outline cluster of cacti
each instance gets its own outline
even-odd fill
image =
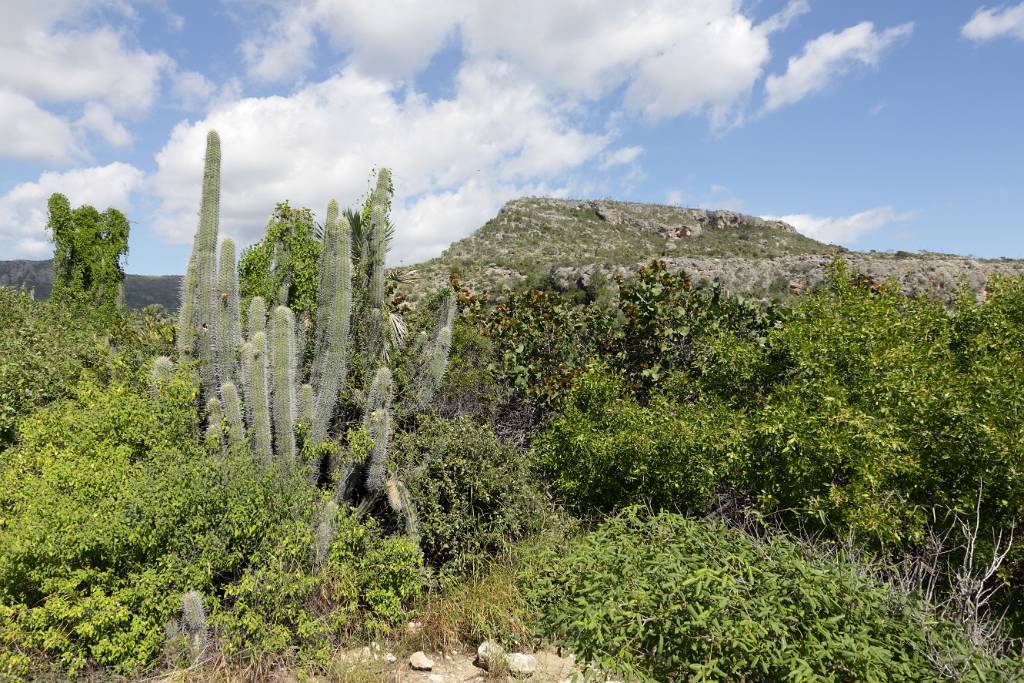
[[[361,232],[360,269],[354,274],[352,259],[352,227],[333,199],[329,204],[322,236],[316,323],[310,334],[312,352],[308,369],[303,367],[306,330],[297,328],[294,312],[284,304],[268,313],[265,300],[255,295],[249,302],[243,335],[234,241],[222,240],[218,273],[216,253],[219,199],[220,142],[216,132],[208,136],[200,219],[183,291],[178,337],[179,352],[198,360],[200,380],[207,408],[208,435],[225,438],[229,448],[249,446],[259,460],[291,466],[301,463],[301,452],[322,453],[321,444],[338,441],[331,433],[340,393],[346,385],[350,359],[357,350],[366,361],[363,426],[373,443],[365,462],[338,462],[337,500],[356,491],[387,499],[392,509],[403,517],[408,531],[415,534],[415,513],[404,485],[388,467],[388,445],[396,417],[393,413],[394,377],[385,363],[385,256],[390,228],[387,217],[391,193],[390,172],[382,168],[368,204],[369,223]],[[404,406],[406,413],[426,407],[444,376],[450,349],[454,304],[450,296],[443,303],[435,330],[418,341],[419,358]],[[333,515],[328,508],[317,532],[317,555],[321,560],[326,551],[321,535],[331,536]],[[356,299],[360,304],[359,336],[363,348],[354,349],[352,321]],[[320,481],[321,461],[308,462],[311,482]],[[359,292],[353,293],[353,281],[358,281]]]

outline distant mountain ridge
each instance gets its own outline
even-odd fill
[[[153,276],[127,274],[125,278],[125,303],[130,308],[141,308],[153,304],[163,305],[169,312],[178,309],[182,276],[175,275]],[[0,285],[25,288],[33,291],[37,298],[44,299],[49,297],[52,291],[53,273],[51,260],[14,260],[0,262]]]
[[[455,272],[463,283],[477,291],[495,291],[529,281],[547,281],[564,288],[588,284],[594,273],[628,273],[655,258],[664,260],[672,271],[685,270],[697,281],[718,281],[726,290],[754,298],[784,297],[815,286],[824,280],[826,268],[838,252],[852,268],[879,280],[895,279],[905,291],[951,300],[963,281],[979,293],[993,274],[1024,275],[1024,260],[975,258],[945,254],[856,252],[808,238],[784,222],[723,210],[710,210],[603,200],[584,200],[525,197],[507,202],[495,217],[467,237],[450,245],[438,258],[398,269],[407,275],[402,288],[412,301],[447,283],[450,272]],[[127,276],[125,286],[126,305],[137,309],[158,302],[170,311],[177,310],[181,276]],[[52,287],[51,261],[0,261],[0,285],[33,287],[37,297],[46,298]]]

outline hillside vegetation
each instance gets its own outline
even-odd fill
[[[481,291],[497,291],[505,287],[550,284],[564,290],[590,286],[591,277],[598,272],[603,282],[617,274],[626,275],[655,258],[665,261],[672,272],[686,271],[696,281],[720,282],[731,293],[762,299],[780,298],[823,284],[828,264],[838,252],[858,271],[880,282],[894,278],[907,293],[922,293],[950,302],[963,280],[977,293],[994,273],[1024,275],[1024,261],[1004,259],[988,260],[942,254],[900,252],[893,254],[854,252],[805,237],[788,224],[729,211],[715,211],[602,200],[568,200],[545,198],[522,198],[507,203],[495,217],[470,236],[451,245],[440,257],[409,268],[433,287],[446,284],[448,272],[455,272],[466,285]]]
[[[992,276],[981,295],[965,288],[950,300],[906,295],[895,282],[876,282],[831,256],[820,286],[776,303],[751,301],[677,271],[664,260],[568,289],[545,276],[538,287],[488,294],[459,283],[421,292],[415,308],[383,267],[390,242],[391,174],[383,168],[367,201],[346,211],[331,199],[321,231],[306,211],[279,204],[263,239],[237,259],[235,243],[219,237],[220,138],[208,136],[200,217],[177,317],[123,307],[100,278],[68,277],[50,302],[0,287],[0,680],[492,680],[767,681],[787,680],[998,681],[1024,677],[1024,554],[1015,529],[1024,512],[1024,277]],[[668,239],[714,251],[721,235],[749,231],[754,253],[823,249],[784,226],[725,214],[695,213]],[[117,273],[121,258],[108,253],[86,263],[65,262],[62,273]],[[629,224],[606,203],[580,220]]]

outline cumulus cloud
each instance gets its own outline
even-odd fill
[[[82,153],[67,122],[37,106],[32,100],[22,95],[0,88],[0,129],[3,133],[0,137],[0,156],[53,163],[66,163]]]
[[[806,96],[822,89],[857,65],[876,66],[887,50],[899,40],[909,36],[913,29],[913,22],[877,31],[872,22],[862,22],[837,33],[828,32],[808,42],[800,55],[789,59],[786,72],[781,75],[770,75],[765,82],[766,100],[764,107],[766,111],[771,111],[800,100]]]
[[[611,150],[602,155],[602,160],[599,166],[600,170],[607,170],[614,167],[633,163],[644,151],[643,147],[635,146],[630,146]]]
[[[472,5],[466,0],[445,0],[427,3],[416,0],[397,0],[386,7],[358,0],[302,0],[280,4],[277,18],[268,32],[252,36],[242,45],[250,76],[261,82],[278,82],[290,80],[311,67],[318,32],[323,34],[338,51],[350,53],[350,64],[370,75],[398,78],[410,76],[424,67],[454,28],[457,16]]]
[[[822,217],[804,214],[792,214],[773,218],[789,223],[801,233],[811,238],[830,243],[852,243],[867,234],[881,229],[890,224],[908,220],[913,217],[913,213],[897,212],[892,206],[881,206],[843,217]]]
[[[216,90],[215,85],[201,73],[190,71],[182,71],[174,74],[172,81],[172,94],[185,109],[195,109],[204,106],[213,96]]]
[[[978,9],[970,20],[962,27],[961,34],[965,38],[978,42],[986,41],[1004,37],[1008,37],[1024,41],[1024,1],[1016,5],[993,8],[982,7]]]
[[[124,211],[129,211],[132,194],[142,186],[143,172],[127,163],[116,162],[105,166],[80,169],[63,172],[44,172],[36,181],[21,183],[0,197],[0,253],[17,257],[46,258],[52,249],[45,228],[47,217],[47,198],[54,192],[64,193],[73,205],[90,204],[101,210],[111,207]]]
[[[778,13],[758,25],[744,13],[740,0],[643,0],[627,3],[616,0],[574,0],[553,3],[546,0],[497,1],[443,0],[429,4],[401,1],[387,11],[353,0],[299,0],[278,5],[277,19],[269,31],[252,36],[244,45],[250,76],[259,81],[279,82],[310,69],[318,37],[321,33],[363,73],[401,79],[421,71],[452,36],[458,36],[458,46],[467,60],[500,60],[515,66],[545,90],[573,99],[597,99],[625,85],[625,106],[656,119],[690,113],[708,113],[715,127],[725,125],[736,106],[748,97],[770,56],[768,35],[784,28],[809,9],[808,0],[792,0]]]
[[[117,121],[107,107],[97,102],[90,102],[85,106],[83,114],[75,124],[82,129],[98,135],[113,147],[124,147],[130,144],[133,138],[131,134],[124,125]]]
[[[366,195],[371,167],[385,164],[393,169],[397,191],[394,213],[398,232],[396,259],[433,255],[446,243],[475,229],[506,200],[527,191],[550,190],[583,163],[596,159],[608,143],[606,135],[585,132],[572,126],[566,113],[507,65],[496,62],[477,62],[461,67],[452,98],[431,101],[413,90],[398,88],[390,81],[365,75],[351,67],[320,83],[310,84],[287,96],[242,99],[216,105],[202,122],[179,124],[158,156],[153,185],[161,200],[154,228],[171,242],[188,242],[194,233],[205,135],[211,127],[221,133],[223,152],[222,226],[243,244],[259,237],[276,201],[286,200],[321,211],[331,196],[350,206]]]
[[[151,53],[130,45],[124,33],[108,25],[91,26],[90,18],[103,8],[131,12],[124,4],[99,0],[53,0],[46,2],[35,0],[5,0],[0,6],[0,21],[10,29],[0,33],[0,85],[38,101],[64,103],[99,100],[116,113],[141,113],[149,109],[158,93],[161,74],[173,64],[164,53]]]

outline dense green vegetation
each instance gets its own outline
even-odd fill
[[[0,677],[20,679],[47,669],[72,676],[141,675],[168,668],[219,666],[258,679],[277,665],[322,674],[340,661],[338,652],[376,639],[393,648],[476,646],[485,638],[522,648],[559,645],[579,655],[581,669],[637,680],[1008,680],[1019,676],[1024,555],[1011,536],[1024,504],[1020,458],[1024,437],[1024,279],[994,279],[981,302],[965,292],[951,308],[874,283],[834,262],[827,285],[781,308],[752,304],[653,263],[631,275],[570,290],[518,290],[491,300],[459,286],[422,295],[413,310],[384,275],[391,183],[386,169],[363,207],[345,213],[332,201],[323,227],[304,209],[278,206],[265,238],[235,264],[233,242],[217,243],[218,139],[210,137],[200,224],[176,325],[158,310],[127,312],[115,303],[84,308],[79,296],[44,303],[0,288]]]

